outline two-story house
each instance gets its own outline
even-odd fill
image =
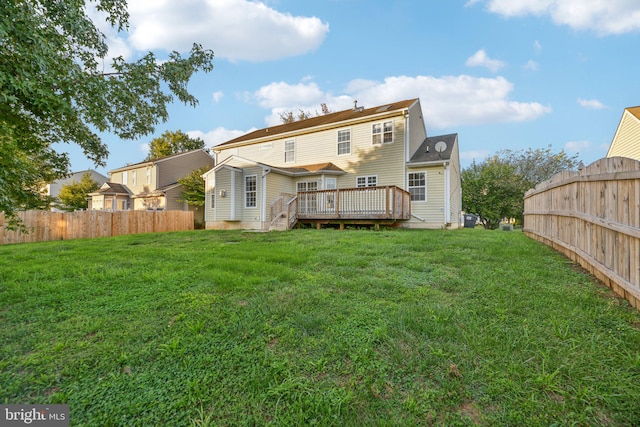
[[[353,224],[382,224],[405,227],[426,228],[456,228],[460,225],[461,193],[458,142],[457,134],[428,137],[419,100],[412,99],[369,108],[358,107],[281,125],[260,129],[216,146],[217,166],[204,175],[206,192],[205,225],[212,229],[248,229],[263,230],[291,227],[297,223],[346,225]]]
[[[109,171],[109,181],[105,183],[95,192],[88,194],[91,198],[90,209],[97,210],[188,210],[186,203],[181,201],[182,186],[178,183],[178,179],[201,167],[213,167],[215,163],[214,159],[206,151],[198,149],[125,166]]]

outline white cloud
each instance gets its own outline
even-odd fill
[[[489,0],[487,6],[489,11],[508,17],[516,16],[535,15],[539,16],[548,15],[557,25],[565,25],[577,30],[593,30],[601,35],[620,34],[636,31],[640,31],[640,3],[636,0]]]
[[[388,77],[382,82],[363,80],[356,80],[346,85],[345,93],[338,95],[325,92],[314,82],[300,83],[291,85],[283,82],[275,83],[264,86],[250,96],[263,107],[271,109],[271,113],[266,120],[267,124],[271,125],[280,123],[279,112],[304,110],[314,113],[319,110],[321,103],[326,103],[332,112],[350,108],[354,100],[358,100],[359,106],[370,107],[404,99],[420,98],[427,125],[431,128],[438,128],[495,123],[530,121],[551,112],[551,108],[536,102],[521,102],[510,100],[509,95],[513,90],[513,84],[502,77],[492,78],[479,78],[466,75],[438,77],[424,76],[402,76]]]
[[[542,47],[541,43],[537,40],[535,40],[533,45],[534,49],[534,51],[538,54],[542,52]]]
[[[473,55],[467,59],[465,65],[472,67],[483,67],[487,68],[493,72],[496,72],[506,64],[503,61],[492,59],[488,56],[484,49],[479,50]]]
[[[224,94],[225,93],[221,91],[217,91],[212,94],[212,98],[215,103],[217,103],[223,98]]]
[[[151,49],[175,50],[184,52],[189,50],[193,42],[201,43],[203,47],[212,49],[217,57],[232,60],[264,61],[299,55],[315,50],[320,46],[329,30],[329,26],[316,17],[302,17],[280,12],[259,1],[237,0],[210,0],[206,1],[188,0],[178,2],[166,0],[137,0],[129,3],[131,30],[129,41],[135,49],[143,51]]]
[[[564,148],[567,152],[574,153],[578,153],[581,151],[589,149],[591,147],[591,143],[588,141],[571,141],[566,143]]]
[[[523,67],[524,69],[532,71],[538,71],[539,69],[539,65],[536,61],[532,60],[529,60]]]
[[[205,133],[199,130],[193,130],[186,132],[190,137],[195,138],[200,138],[204,140],[206,147],[212,147],[240,136],[253,131],[257,129],[253,128],[245,131],[239,130],[230,130],[220,127]]]
[[[577,103],[584,108],[596,110],[606,109],[607,108],[604,104],[599,101],[594,99],[590,100],[586,100],[581,98],[577,98]]]

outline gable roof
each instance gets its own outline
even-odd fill
[[[327,126],[333,124],[370,117],[380,114],[388,113],[409,108],[419,100],[415,98],[413,99],[405,100],[370,108],[365,108],[361,107],[318,116],[285,124],[259,129],[218,145],[214,149],[218,147],[259,139],[290,133],[321,126]]]
[[[427,137],[413,155],[408,163],[422,163],[446,161],[450,160],[457,138],[457,133],[444,135],[439,136]],[[435,145],[444,141],[445,147],[444,151],[438,152]]]
[[[207,175],[223,168],[229,168],[239,170],[249,165],[255,165],[273,171],[273,172],[289,176],[305,176],[322,174],[337,175],[341,175],[346,173],[345,171],[331,162],[293,167],[286,167],[274,166],[264,163],[240,157],[235,155],[229,157],[201,176],[205,179]]]
[[[322,174],[337,175],[342,175],[346,173],[343,169],[330,162],[326,163],[302,166],[296,167],[271,167],[272,171],[291,176],[306,176]]]
[[[640,106],[635,106],[637,107],[632,107],[626,108],[626,112],[627,111],[637,118],[639,121],[640,119]]]
[[[123,185],[118,183],[109,182],[105,182],[99,189],[87,195],[119,195],[117,194],[129,195],[131,194],[129,190]]]
[[[126,165],[122,167],[114,169],[109,171],[109,173],[118,172],[140,167],[146,165],[152,165],[170,160],[175,158],[200,152],[211,158],[211,156],[203,149],[197,149],[165,156],[150,160],[146,160],[141,162]]]

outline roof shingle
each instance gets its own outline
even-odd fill
[[[251,140],[303,130],[309,128],[356,119],[386,112],[405,109],[414,104],[419,99],[415,98],[406,100],[369,108],[364,108],[350,109],[318,116],[285,124],[259,129],[218,145],[218,147]]]

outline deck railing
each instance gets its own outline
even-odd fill
[[[410,205],[410,193],[396,186],[381,186],[377,187],[354,188],[297,192],[297,210],[299,219],[321,219],[396,220],[406,220],[411,218]]]

